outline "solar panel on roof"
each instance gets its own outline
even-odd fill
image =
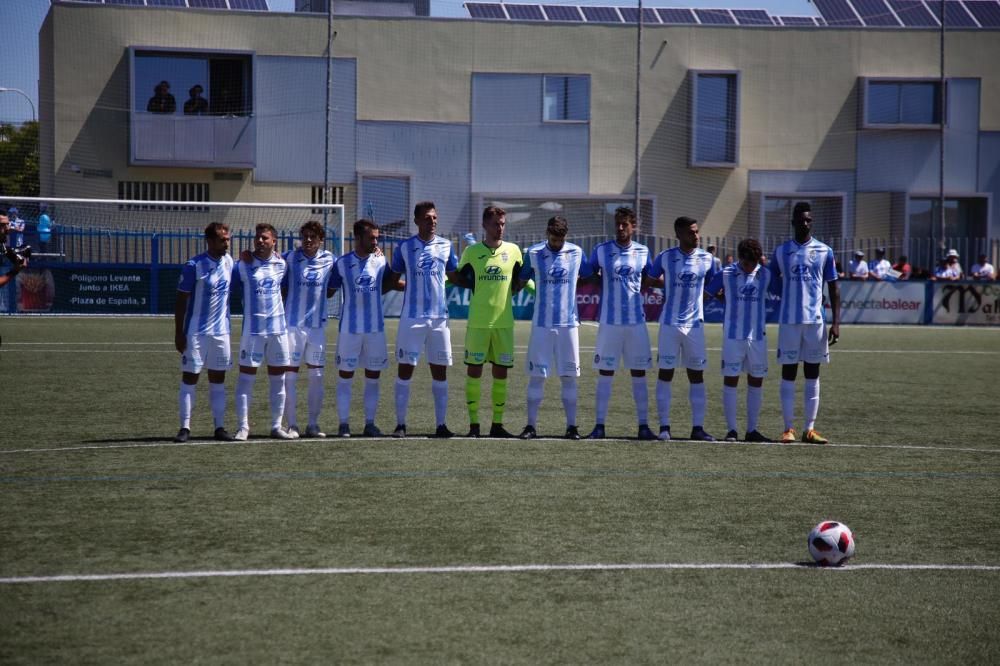
[[[662,22],[666,24],[696,24],[697,21],[692,10],[685,8],[656,8]]]
[[[550,21],[582,21],[583,19],[578,8],[574,6],[554,5],[541,5],[545,13]]]
[[[493,3],[466,3],[466,7],[472,18],[489,19],[507,19],[506,15],[501,4]]]
[[[982,27],[1000,27],[1000,3],[990,0],[965,0],[964,4],[966,8],[976,19]]]
[[[726,9],[694,9],[695,13],[702,24],[711,24],[716,25],[735,24],[735,21]]]
[[[862,18],[863,23],[868,26],[884,26],[899,27],[900,23],[889,8],[884,0],[850,0],[857,14]]]
[[[546,19],[539,5],[510,4],[505,5],[509,17],[513,20],[536,20],[541,21]]]
[[[145,6],[144,0],[107,0],[105,4],[119,5],[128,6]]]
[[[766,11],[762,10],[736,9],[732,9],[732,13],[739,25],[773,25],[771,18]]]
[[[268,11],[266,0],[230,0],[230,7],[235,10]]]
[[[928,10],[921,0],[888,0],[889,4],[902,22],[904,26],[911,27],[938,27],[939,23],[933,14]]]
[[[623,19],[627,23],[638,23],[638,19],[639,13],[637,8],[633,7],[618,7]],[[659,24],[660,21],[654,9],[643,7],[643,22],[649,24]]]
[[[961,3],[955,0],[947,0],[945,3],[945,23],[946,27],[977,27],[977,24],[970,14],[962,7]],[[941,20],[939,2],[928,2],[927,5],[937,19]]]
[[[802,16],[780,16],[779,19],[784,26],[796,27],[800,26],[811,27],[817,26],[812,17]]]
[[[147,0],[147,5],[150,6],[177,7],[186,7],[187,3],[183,0]]]
[[[194,8],[223,9],[229,9],[225,1],[226,0],[188,0],[189,4],[189,7]]]
[[[621,19],[618,13],[614,7],[598,6],[581,6],[580,8],[588,22],[622,23]]]
[[[846,0],[815,0],[816,6],[828,25],[833,26],[862,26],[862,24],[853,10]]]

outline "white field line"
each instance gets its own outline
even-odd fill
[[[592,572],[679,570],[802,570],[847,572],[862,570],[947,571],[967,571],[1000,572],[1000,565],[922,564],[850,564],[840,567],[821,567],[787,563],[628,563],[488,565],[432,566],[420,567],[375,567],[251,569],[87,574],[70,574],[42,576],[2,577],[0,581],[2,585],[17,584],[71,582],[252,577],[301,576],[460,574],[507,573]]]

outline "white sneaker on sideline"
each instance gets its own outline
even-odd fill
[[[239,441],[247,441],[249,434],[249,428],[241,427],[236,433],[233,437],[234,440]]]
[[[272,429],[270,433],[271,438],[278,439],[289,440],[297,438],[285,429],[279,426]]]

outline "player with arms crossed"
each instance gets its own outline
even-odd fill
[[[658,342],[658,357],[659,371],[656,392],[656,400],[660,419],[659,439],[670,440],[670,417],[672,382],[675,368],[682,363],[686,366],[689,383],[689,397],[692,413],[692,428],[690,439],[700,441],[716,441],[703,427],[706,405],[706,395],[703,370],[708,365],[704,333],[703,297],[705,284],[716,275],[715,260],[712,254],[699,248],[699,229],[696,219],[682,216],[675,220],[674,229],[680,245],[661,252],[653,263],[650,276],[656,279],[663,275],[664,305],[661,312]]]
[[[526,364],[530,380],[527,389],[527,424],[520,435],[521,439],[537,438],[537,417],[544,393],[544,382],[551,373],[559,376],[562,384],[561,395],[567,422],[565,438],[575,440],[581,439],[576,423],[577,399],[577,379],[580,374],[579,351],[579,320],[576,301],[577,281],[579,277],[589,277],[592,271],[588,260],[580,246],[565,241],[568,231],[568,222],[563,216],[554,216],[547,223],[546,240],[527,249],[520,277],[526,281],[535,277],[537,286],[533,319]]]
[[[248,414],[258,367],[266,361],[269,379],[269,397],[271,421],[271,437],[282,439],[294,439],[293,435],[282,427],[285,397],[284,375],[291,362],[285,315],[281,294],[281,286],[286,270],[286,262],[276,250],[277,233],[274,227],[267,223],[256,224],[253,253],[242,252],[235,271],[242,283],[244,312],[240,351],[240,370],[236,391],[236,413],[240,428],[234,438],[244,442],[249,436]]]
[[[485,234],[484,241],[466,247],[459,262],[459,275],[454,283],[472,289],[465,345],[465,362],[467,366],[466,397],[470,421],[469,437],[480,437],[479,409],[483,363],[492,363],[492,391],[493,411],[490,437],[510,438],[514,436],[505,429],[502,423],[506,400],[508,371],[514,361],[514,322],[512,308],[512,294],[521,289],[524,283],[519,277],[522,261],[521,249],[515,244],[503,241],[507,213],[502,208],[490,206],[483,211],[482,224]]]
[[[181,270],[175,307],[175,347],[180,354],[182,375],[178,398],[179,406],[180,428],[174,440],[179,443],[188,441],[190,434],[190,423],[195,401],[195,389],[203,367],[208,370],[209,400],[215,428],[214,438],[223,442],[234,439],[224,428],[225,404],[225,374],[231,366],[230,325],[230,311],[229,302],[234,262],[229,254],[230,230],[224,223],[213,222],[206,227],[204,232],[207,250],[189,260]]]
[[[766,297],[771,278],[771,272],[760,263],[763,255],[762,247],[756,239],[749,238],[741,241],[737,249],[738,262],[725,266],[710,282],[706,289],[709,294],[725,302],[725,310],[723,327],[722,372],[724,381],[723,394],[723,409],[727,425],[726,441],[737,441],[737,410],[739,374],[747,372],[747,421],[745,442],[772,442],[756,429],[763,396],[763,381],[767,374]]]
[[[296,414],[297,386],[300,369],[304,363],[308,373],[308,420],[304,436],[309,437],[326,437],[317,424],[324,400],[325,341],[327,322],[327,301],[334,293],[328,284],[336,259],[334,254],[324,249],[325,230],[318,221],[307,221],[300,229],[301,247],[287,252],[284,256],[287,268],[282,285],[291,359],[291,364],[285,375],[285,414],[289,425],[287,431],[295,437],[300,435]]]
[[[782,366],[780,397],[785,429],[780,440],[783,444],[795,442],[794,419],[795,385],[798,363],[802,361],[805,378],[804,402],[805,422],[802,442],[824,444],[829,441],[814,429],[819,406],[820,388],[820,364],[829,364],[829,346],[838,342],[840,326],[840,300],[838,279],[832,248],[811,237],[812,217],[810,203],[802,201],[795,204],[792,219],[794,238],[782,244],[775,250],[770,267],[772,271],[772,290],[781,296],[777,357]],[[832,321],[827,335],[823,314],[823,283],[828,285],[832,314]]]
[[[380,228],[370,219],[360,219],[353,225],[354,249],[336,262],[330,284],[332,289],[343,287],[344,302],[340,318],[337,357],[339,376],[337,387],[337,403],[339,422],[338,437],[351,437],[349,422],[353,377],[357,368],[363,367],[365,376],[363,399],[365,424],[363,436],[378,437],[383,434],[374,423],[378,406],[380,373],[388,364],[383,311],[382,294],[389,290],[386,258],[378,249]]]
[[[453,436],[446,424],[448,397],[447,369],[453,362],[445,282],[446,275],[453,283],[457,280],[457,260],[450,241],[435,234],[438,217],[435,204],[429,200],[417,203],[414,209],[414,220],[419,232],[400,244],[393,254],[389,277],[390,282],[397,289],[401,275],[405,274],[404,298],[397,339],[398,374],[395,389],[397,424],[392,436],[405,438],[411,379],[422,351],[426,353],[431,374],[436,428],[435,437],[446,438]]]
[[[615,238],[598,245],[592,251],[590,261],[595,281],[599,280],[602,285],[600,315],[593,368],[599,371],[596,393],[596,424],[589,435],[590,439],[605,439],[605,423],[616,369],[621,364],[630,371],[632,378],[632,392],[636,406],[639,440],[653,440],[657,438],[648,427],[648,389],[646,383],[646,370],[651,367],[651,350],[641,291],[642,287],[650,284],[648,275],[651,268],[649,248],[632,240],[637,228],[636,212],[629,207],[619,207],[615,212]]]

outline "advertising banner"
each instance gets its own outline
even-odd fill
[[[583,321],[597,321],[600,314],[601,290],[599,286],[589,283],[577,285],[577,301],[579,318]],[[645,317],[647,322],[657,321],[662,310],[664,299],[662,290],[646,288],[642,290]]]
[[[148,314],[150,310],[150,281],[151,273],[149,268],[76,268],[51,266],[25,269],[16,278],[17,289],[16,302],[18,312],[35,313],[46,312],[61,313],[110,314]]]
[[[923,282],[846,281],[840,281],[841,311],[841,323],[867,323],[918,324],[923,323],[926,304],[926,288]],[[824,293],[824,302],[827,322],[830,320],[830,304],[828,295]]]
[[[937,324],[980,325],[1000,325],[1000,283],[958,282],[934,282],[932,287],[933,295],[932,300],[933,308],[932,323]]]

